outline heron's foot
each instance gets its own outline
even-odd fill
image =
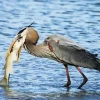
[[[80,88],[85,84],[87,84],[85,83],[89,80],[85,77],[83,81],[79,87],[78,88],[78,89],[82,89]]]
[[[71,82],[67,82],[64,86],[65,87],[69,87],[71,84]]]

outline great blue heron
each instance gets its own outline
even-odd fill
[[[38,33],[37,32],[37,31],[30,27],[27,27],[25,28],[19,32],[19,34],[23,32],[24,30],[28,30],[28,31],[24,45],[24,47],[31,55],[39,57],[43,57],[52,59],[57,61],[61,63],[65,66],[66,70],[66,73],[68,81],[65,85],[67,88],[70,84],[71,86],[71,82],[68,69],[68,65],[74,65],[79,72],[80,72],[84,79],[82,83],[78,88],[81,88],[88,80],[87,78],[83,73],[79,67],[81,67],[93,69],[100,70],[100,61],[97,57],[97,54],[92,54],[88,51],[84,49],[84,48],[80,46],[76,43],[71,40],[72,39],[66,38],[58,34],[48,36],[44,41],[44,42],[38,45],[36,45],[38,41],[39,37]]]

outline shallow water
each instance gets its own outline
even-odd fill
[[[2,69],[4,65],[5,62],[4,57],[5,53],[12,41],[14,37],[20,29],[28,25],[32,22],[35,21],[34,27],[38,32],[40,36],[40,38],[39,43],[43,41],[45,37],[49,36],[48,35],[57,33],[62,35],[64,36],[68,36],[91,52],[93,53],[97,53],[99,58],[100,58],[100,1],[98,0],[4,0],[0,1],[0,60],[0,80],[3,76],[3,72],[4,73]],[[87,83],[81,90],[76,88],[80,85],[81,81],[82,83],[82,78],[81,76],[76,70],[73,66],[69,66],[70,74],[72,83],[70,88],[66,88],[62,86],[67,82],[65,70],[62,64],[57,63],[57,62],[46,59],[40,59],[36,57],[34,57],[29,54],[23,49],[22,53],[21,54],[20,60],[18,64],[14,64],[14,73],[15,74],[11,75],[10,81],[10,85],[9,89],[8,89],[4,87],[0,87],[0,100],[4,100],[7,99],[11,100],[15,99],[24,100],[66,100],[66,99],[70,100],[74,99],[75,100],[95,100],[100,99],[100,72],[94,70],[86,69],[82,68],[83,71],[88,78],[89,80]]]

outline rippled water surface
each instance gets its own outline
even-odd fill
[[[39,32],[40,38],[39,43],[43,41],[46,36],[57,33],[62,35],[64,36],[68,36],[81,45],[91,52],[93,53],[97,53],[99,58],[100,58],[100,1],[98,0],[0,0],[0,60],[0,80],[3,76],[3,72],[4,73],[2,69],[4,65],[5,62],[4,57],[5,53],[12,41],[14,37],[20,29],[28,25],[32,22],[34,21],[38,24],[34,24],[34,28]],[[76,88],[80,85],[81,81],[82,83],[82,78],[81,76],[76,70],[73,66],[69,66],[70,74],[72,83],[70,88],[68,89],[62,86],[67,82],[66,76],[65,69],[63,65],[51,60],[34,57],[29,54],[23,49],[21,55],[20,60],[18,64],[14,64],[14,73],[15,74],[11,75],[10,81],[10,85],[9,89],[2,87],[0,87],[0,100],[7,100],[5,99],[13,100],[14,99],[25,100],[73,100],[71,99],[78,100],[99,100],[100,98],[100,72],[93,70],[86,69],[82,68],[83,71],[88,78],[89,80],[86,85],[85,84],[82,90]]]

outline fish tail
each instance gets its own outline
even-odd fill
[[[0,81],[0,85],[3,86],[8,86],[9,84],[8,80],[9,81],[8,79],[7,81],[7,79],[3,77]]]

